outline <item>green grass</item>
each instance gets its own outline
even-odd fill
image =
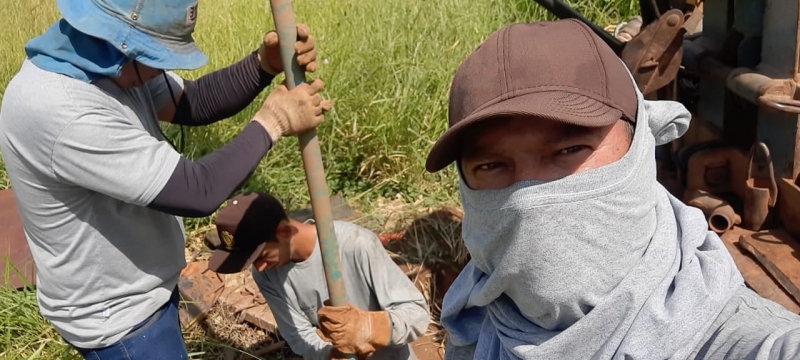
[[[305,1],[293,2],[297,21],[308,23],[317,39],[321,67],[314,76],[326,81],[325,96],[335,100],[335,106],[318,130],[330,191],[367,205],[376,198],[400,195],[412,200],[422,195],[430,202],[457,202],[455,173],[451,168],[435,175],[425,172],[423,164],[428,150],[447,125],[447,95],[451,77],[460,62],[490,33],[507,24],[545,18],[543,9],[530,0],[443,0],[437,1],[363,0]],[[256,48],[263,32],[273,27],[267,1],[219,0],[200,4],[196,40],[210,59],[206,67],[183,75],[194,78],[238,60]],[[0,11],[6,21],[0,41],[0,96],[24,57],[23,46],[28,39],[38,34],[58,17],[51,0],[9,1]],[[273,192],[290,206],[303,206],[309,201],[296,138],[283,138],[271,151],[244,186],[244,190],[264,190]],[[234,118],[203,128],[185,128],[187,144],[184,154],[192,160],[208,154],[226,143],[242,129],[266,95],[266,90],[250,107]],[[626,18],[636,10],[636,0],[582,1],[576,7],[603,26]],[[209,224],[210,218],[188,220],[188,230]],[[4,172],[0,169],[0,187],[9,186]],[[176,126],[167,126],[167,134],[177,135]]]
[[[296,21],[307,23],[318,40],[320,68],[313,76],[322,78],[326,84],[325,96],[334,100],[334,107],[318,130],[329,188],[334,193],[342,193],[349,202],[357,202],[362,211],[368,212],[375,199],[400,196],[410,200],[422,197],[426,203],[458,203],[456,175],[452,168],[434,175],[424,172],[424,160],[433,142],[447,128],[447,96],[451,77],[461,61],[490,33],[510,23],[553,18],[531,0],[294,0]],[[267,1],[237,0],[204,1],[200,3],[196,40],[211,60],[204,68],[181,74],[193,78],[235,62],[256,48],[263,33],[273,27]],[[62,342],[38,314],[33,292],[1,291],[0,304],[11,304],[0,311],[0,358],[26,358],[37,354],[45,358],[70,358]],[[28,39],[39,34],[58,17],[53,0],[5,1],[0,10],[0,16],[4,21],[0,35],[0,97],[24,58],[23,46]],[[293,208],[305,205],[309,200],[296,138],[283,138],[270,152],[242,189],[271,191]],[[184,155],[194,160],[224,145],[242,129],[266,95],[266,90],[250,107],[235,117],[205,128],[185,129],[187,144]],[[623,21],[638,12],[638,2],[632,0],[571,1],[572,5],[601,26]],[[208,225],[212,217],[187,220],[187,232]],[[0,189],[10,186],[0,157]],[[177,136],[177,127],[166,125],[165,130],[172,138]]]

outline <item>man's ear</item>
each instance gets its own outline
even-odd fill
[[[297,230],[294,226],[291,225],[289,221],[284,220],[279,223],[277,228],[276,231],[276,236],[282,238],[289,238],[296,234]]]

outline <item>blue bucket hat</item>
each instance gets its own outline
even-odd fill
[[[57,5],[62,16],[72,27],[83,33],[106,41],[128,57],[154,69],[169,70],[189,70],[196,69],[204,65],[208,59],[197,46],[192,36],[196,24],[198,0],[57,0]]]

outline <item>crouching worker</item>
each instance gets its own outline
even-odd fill
[[[279,201],[270,195],[258,193],[234,196],[220,212],[215,220],[221,243],[209,260],[209,268],[219,273],[237,273],[252,266],[253,277],[275,318],[281,335],[293,351],[307,359],[333,359],[346,358],[343,354],[355,354],[361,359],[417,359],[409,344],[425,332],[429,323],[429,313],[425,299],[405,274],[391,259],[374,233],[360,226],[347,222],[335,221],[334,226],[339,248],[340,264],[349,305],[342,307],[323,306],[329,298],[317,235],[316,226],[311,222],[302,223],[288,217]]]

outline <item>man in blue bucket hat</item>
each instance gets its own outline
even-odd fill
[[[183,217],[210,216],[245,180],[280,137],[299,134],[316,127],[332,104],[319,98],[324,85],[319,79],[290,90],[281,85],[271,92],[240,133],[221,148],[193,161],[181,156],[160,131],[158,120],[186,126],[203,126],[233,116],[246,108],[282,69],[276,32],[266,33],[259,48],[233,64],[192,81],[182,79],[171,70],[200,68],[208,61],[191,37],[199,14],[198,0],[57,0],[62,19],[25,45],[27,58],[8,85],[0,106],[0,148],[37,270],[37,294],[40,310],[63,338],[87,359],[184,359],[188,357],[179,325],[177,281],[185,262]],[[314,39],[305,25],[298,25],[297,62],[304,70],[314,72],[317,66]]]

